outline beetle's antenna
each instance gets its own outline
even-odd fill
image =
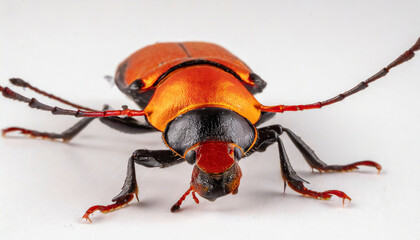
[[[381,78],[385,76],[391,69],[413,58],[415,54],[414,52],[420,49],[420,37],[413,46],[408,50],[401,55],[395,60],[387,66],[366,80],[361,82],[353,88],[334,97],[323,101],[310,104],[300,105],[288,105],[266,106],[261,106],[261,111],[268,112],[279,112],[281,113],[287,111],[297,111],[311,109],[318,109],[324,106],[336,103],[341,101],[345,98],[362,90],[368,87],[368,85],[376,80]]]
[[[91,111],[96,111],[96,110],[79,105],[75,104],[56,96],[52,94],[48,93],[33,86],[27,82],[19,78],[13,78],[9,79],[9,80],[12,85],[25,88],[27,88],[33,91],[49,98],[53,99],[57,101],[73,107],[77,109],[81,109]]]
[[[37,99],[33,98],[28,98],[17,93],[13,91],[7,87],[4,88],[0,85],[0,91],[4,97],[23,102],[28,103],[29,107],[46,111],[50,111],[53,115],[69,115],[77,117],[98,117],[121,116],[121,115],[128,116],[141,116],[145,115],[145,111],[133,110],[129,109],[119,110],[95,111],[91,111],[73,110],[65,109],[54,106],[54,107],[41,103]]]

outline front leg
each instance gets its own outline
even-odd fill
[[[281,170],[284,181],[295,191],[305,196],[319,199],[326,200],[330,199],[333,194],[343,199],[343,205],[345,200],[346,199],[351,200],[351,198],[341,191],[337,190],[330,190],[322,192],[318,192],[310,190],[305,187],[303,183],[306,181],[299,177],[292,167],[290,163],[287,155],[285,151],[284,146],[278,135],[277,140],[279,150],[280,158]]]
[[[320,172],[338,172],[351,171],[359,168],[357,166],[365,166],[374,167],[378,170],[378,174],[381,170],[381,165],[375,162],[371,161],[360,161],[349,164],[343,165],[329,165],[323,162],[307,144],[298,136],[294,132],[287,128],[283,128],[283,131],[287,133],[287,134],[291,140],[301,153],[306,161],[312,169],[316,169]]]
[[[138,188],[136,178],[134,162],[146,167],[158,167],[163,168],[167,167],[183,162],[184,160],[183,158],[175,154],[169,150],[151,150],[139,149],[141,150],[136,150],[130,158],[128,162],[127,172],[126,177],[124,184],[120,193],[111,200],[116,203],[107,205],[96,205],[89,208],[84,214],[83,219],[87,221],[92,222],[89,217],[92,213],[96,211],[100,211],[103,213],[107,213],[116,210],[125,206],[136,197],[138,201]]]
[[[258,138],[253,148],[248,152],[247,156],[255,152],[262,152],[266,150],[268,146],[269,146],[277,142],[279,151],[280,159],[281,171],[284,182],[284,189],[286,188],[286,184],[295,191],[306,196],[325,200],[330,199],[333,194],[343,199],[343,202],[346,199],[351,200],[345,193],[337,190],[331,190],[322,192],[318,192],[307,189],[304,185],[304,183],[309,183],[303,179],[295,172],[290,163],[282,142],[279,136],[283,133],[284,129],[281,125],[273,125],[258,129]]]

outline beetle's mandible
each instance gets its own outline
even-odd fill
[[[3,97],[27,103],[30,107],[51,112],[58,115],[68,115],[82,118],[78,123],[62,133],[41,132],[17,127],[3,128],[3,135],[13,132],[46,139],[59,139],[68,142],[95,118],[110,127],[126,133],[137,134],[149,132],[160,132],[168,150],[154,150],[140,149],[135,151],[129,159],[127,175],[121,192],[111,200],[115,203],[108,205],[96,205],[87,210],[83,218],[90,221],[89,215],[98,210],[104,213],[123,207],[136,197],[138,192],[135,170],[135,163],[148,167],[165,168],[185,161],[193,166],[190,185],[185,193],[171,208],[172,212],[178,210],[186,196],[190,193],[195,201],[199,202],[196,193],[206,199],[212,201],[225,195],[237,193],[242,175],[238,162],[256,152],[263,152],[271,145],[276,144],[279,150],[281,173],[284,180],[284,185],[305,196],[321,199],[330,199],[333,194],[345,200],[351,198],[342,191],[332,190],[320,192],[310,190],[305,187],[305,181],[293,170],[280,137],[285,132],[304,157],[311,168],[323,172],[337,172],[350,171],[362,166],[375,167],[379,172],[382,166],[372,161],[362,161],[344,165],[328,165],[319,159],[307,144],[291,130],[278,124],[265,127],[258,127],[278,113],[320,108],[340,101],[347,97],[368,87],[370,83],[384,76],[394,67],[414,57],[414,52],[420,49],[420,37],[414,45],[395,60],[375,74],[355,87],[332,98],[311,104],[266,106],[258,102],[253,95],[262,91],[267,84],[241,60],[225,49],[215,44],[199,42],[159,43],[142,48],[131,55],[118,66],[115,77],[115,82],[119,89],[128,96],[139,106],[140,110],[134,110],[124,107],[120,110],[109,110],[107,105],[100,111],[72,103],[41,90],[18,78],[9,79],[13,85],[30,89],[36,92],[77,109],[72,110],[46,105],[33,98],[28,98],[13,91],[9,88],[0,86]],[[145,123],[138,122],[134,116],[145,116]]]

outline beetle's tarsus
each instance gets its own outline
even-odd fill
[[[16,127],[11,127],[2,130],[2,136],[5,137],[6,137],[7,134],[11,132],[18,132],[23,135],[29,135],[29,137],[34,138],[39,137],[43,139],[51,139],[44,134],[42,134],[39,132],[30,130]]]
[[[89,216],[83,216],[82,219],[83,222],[84,220],[84,223],[93,223],[91,219],[90,220]]]
[[[125,198],[119,198],[116,203],[108,205],[96,205],[89,208],[85,213],[82,218],[83,219],[87,221],[92,222],[89,216],[96,211],[99,211],[103,213],[106,213],[114,211],[124,207],[128,205],[129,202],[133,200],[135,194],[133,193],[125,196],[123,197]]]
[[[320,172],[349,172],[354,170],[359,169],[359,166],[364,166],[373,167],[377,169],[379,174],[382,168],[381,165],[375,162],[371,161],[360,161],[351,164],[345,165],[328,165],[316,167],[313,167],[316,169]]]
[[[346,199],[350,201],[351,201],[351,198],[345,193],[341,191],[337,190],[330,190],[322,192],[317,192],[306,188],[303,184],[303,182],[297,181],[299,182],[293,181],[286,181],[290,188],[291,188],[295,191],[307,197],[311,197],[314,198],[321,200],[329,200],[334,195],[338,197],[343,199],[343,205],[345,200]]]

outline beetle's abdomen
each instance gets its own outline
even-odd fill
[[[226,72],[219,68],[206,65],[198,65],[179,69],[173,72],[159,84],[152,98],[146,108],[144,109],[149,123],[162,132],[169,122],[178,116],[192,110],[207,107],[216,107],[229,109],[237,113],[248,120],[253,124],[257,122],[260,116],[260,104],[248,90],[242,85],[240,81],[231,74]]]

